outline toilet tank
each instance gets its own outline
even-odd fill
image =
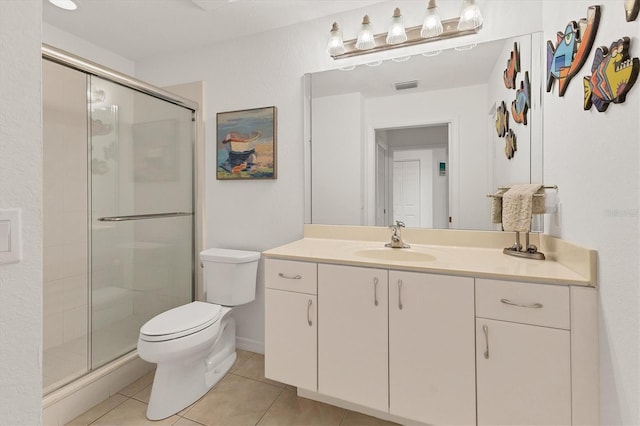
[[[200,252],[201,265],[204,269],[203,274],[205,295],[206,301],[226,306],[234,306],[252,302],[255,298],[258,262],[260,258],[260,252],[215,248],[211,248]]]

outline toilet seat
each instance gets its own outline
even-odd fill
[[[160,314],[150,320],[141,327],[140,332],[140,340],[152,342],[159,342],[171,340],[190,335],[207,328],[216,323],[221,315],[221,305],[196,301],[186,305],[180,306]]]

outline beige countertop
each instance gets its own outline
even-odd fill
[[[354,239],[346,239],[353,236],[362,237],[362,229],[358,226],[357,235],[346,231],[350,228],[341,228],[341,232],[317,232],[318,228],[310,229],[305,228],[305,238],[263,252],[264,257],[271,258],[406,270],[441,274],[570,285],[595,286],[595,251],[578,247],[551,237],[535,238],[541,245],[549,249],[546,260],[537,260],[525,259],[504,255],[499,245],[504,237],[503,233],[480,233],[481,238],[490,239],[492,234],[497,234],[498,241],[494,244],[490,241],[479,242],[477,236],[479,232],[469,231],[468,235],[462,235],[465,231],[453,231],[449,240],[445,231],[438,230],[438,245],[422,243],[424,235],[406,232],[405,241],[412,245],[410,249],[393,249],[384,247],[386,240],[374,240],[382,234],[379,228],[371,227],[373,232],[367,237]],[[456,244],[460,242],[462,236],[469,240],[469,246],[446,244],[452,242]],[[332,231],[333,229],[326,228],[321,231]],[[324,234],[329,238],[317,238]],[[346,238],[335,238],[343,234]],[[389,231],[383,228],[385,235]]]

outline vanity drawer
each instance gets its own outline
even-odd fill
[[[570,329],[570,295],[568,286],[562,286],[483,279],[476,279],[476,317],[501,320],[520,323],[565,329]]]
[[[265,263],[265,276],[266,288],[276,289],[311,294],[317,294],[317,263],[271,259],[267,259]]]

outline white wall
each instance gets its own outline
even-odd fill
[[[42,23],[42,42],[74,54],[88,60],[92,61],[105,67],[111,68],[120,72],[131,76],[135,76],[135,62],[85,40],[79,38],[59,28],[53,26],[46,23]]]
[[[570,83],[564,97],[558,97],[557,81],[552,93],[544,93],[544,176],[547,184],[557,184],[561,210],[544,226],[554,235],[598,250],[600,302],[600,349],[602,424],[640,425],[639,318],[640,283],[638,263],[639,257],[639,147],[640,81],[636,83],[623,104],[611,104],[605,113],[583,110],[583,77],[589,74],[596,47],[609,44],[623,36],[631,36],[631,56],[640,57],[640,19],[628,24],[624,18],[623,1],[603,1],[600,24],[593,48],[583,68]],[[545,40],[556,40],[556,32],[564,29],[568,21],[585,17],[587,7],[595,3],[590,1],[574,1],[560,2],[549,0],[543,3]]]
[[[0,208],[20,208],[22,212],[22,262],[0,266],[0,425],[39,425],[41,418],[42,372],[41,352],[42,336],[42,226],[41,216],[42,178],[41,71],[40,45],[42,5],[41,1],[1,0],[0,5]]]

